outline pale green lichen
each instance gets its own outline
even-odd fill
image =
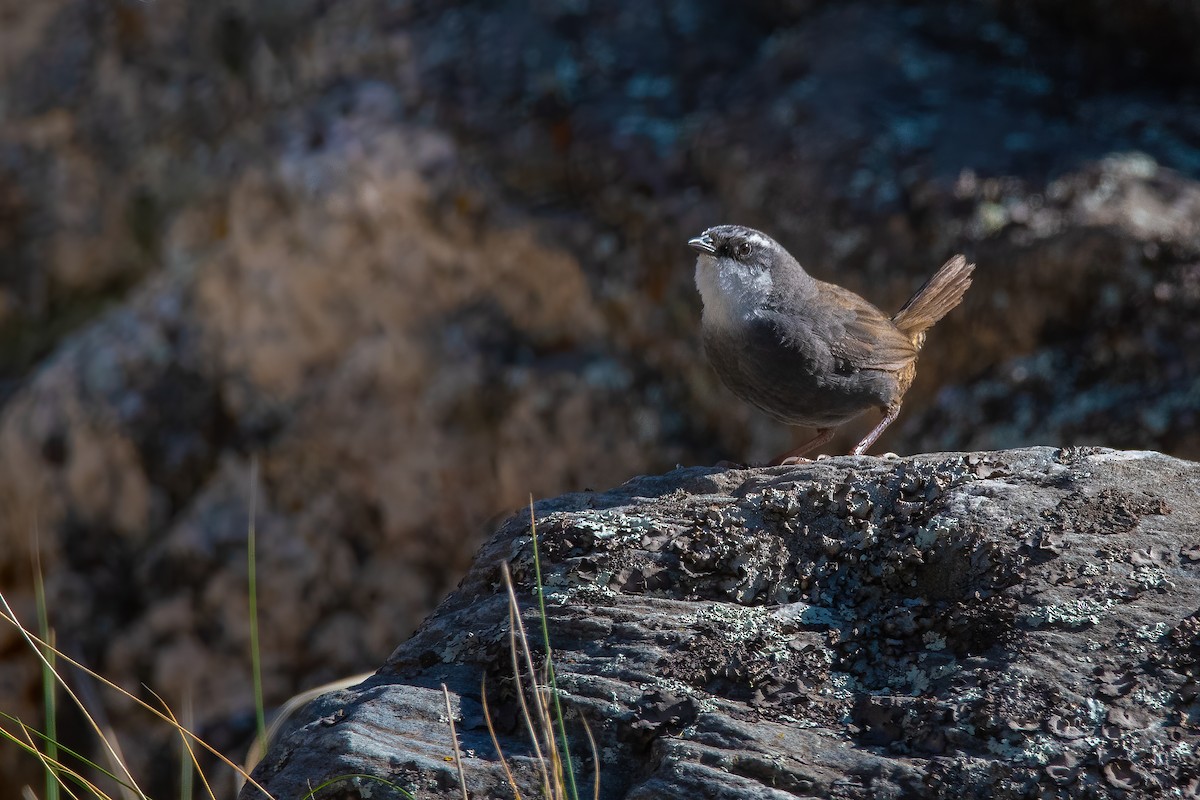
[[[1035,766],[1045,766],[1055,757],[1061,754],[1063,749],[1059,741],[1045,733],[1038,732],[1029,737],[1026,741],[1022,754],[1026,763]]]
[[[827,679],[818,690],[820,694],[830,699],[847,701],[853,699],[855,695],[866,690],[853,674],[842,672],[830,672]]]
[[[803,607],[797,616],[804,625],[815,626],[840,627],[846,622],[845,618],[832,608],[802,603],[795,604]]]
[[[992,738],[987,740],[985,744],[986,749],[993,754],[1009,760],[1024,760],[1024,751],[1007,742]]]
[[[1144,706],[1148,710],[1157,710],[1169,707],[1172,703],[1174,696],[1173,692],[1166,690],[1153,691],[1143,686],[1138,686],[1130,696],[1133,699]]]
[[[1137,638],[1149,641],[1158,641],[1171,632],[1171,626],[1165,622],[1159,622],[1154,624],[1141,626],[1136,630],[1134,634]]]
[[[893,688],[903,690],[914,696],[925,694],[930,687],[931,683],[930,677],[927,673],[916,666],[912,666],[903,675],[891,677],[887,684]]]
[[[1160,590],[1169,591],[1175,589],[1175,584],[1168,578],[1167,574],[1163,569],[1151,566],[1140,566],[1128,574],[1129,579],[1137,583],[1145,590]]]
[[[775,663],[787,661],[791,656],[788,647],[789,636],[780,629],[778,620],[772,609],[760,606],[752,607],[715,603],[703,608],[686,621],[691,625],[705,623],[720,628],[723,637],[730,641],[741,642],[761,639],[761,652]]]
[[[549,579],[554,576],[543,576],[547,583],[544,595],[547,604],[556,607],[567,606],[581,602],[594,602],[596,598],[611,599],[621,596],[620,592],[610,588],[611,573],[605,573],[585,583],[573,583],[567,578],[560,578],[554,581],[552,589]]]
[[[933,630],[926,632],[922,637],[923,642],[928,650],[933,651],[940,651],[945,649],[947,642],[945,636]]]
[[[588,510],[574,513],[563,518],[568,519],[571,527],[589,531],[599,540],[638,536],[658,528],[658,522],[652,518],[640,515],[630,515],[620,511],[606,510]]]
[[[475,643],[474,641],[476,637],[474,632],[460,632],[452,637],[445,645],[441,655],[443,663],[452,663],[456,661],[461,653],[470,645]]]
[[[1116,605],[1116,601],[1109,599],[1101,601],[1090,598],[1081,598],[1061,603],[1037,607],[1026,614],[1024,618],[1025,623],[1033,628],[1039,628],[1045,625],[1059,624],[1074,627],[1099,624],[1100,618]]]
[[[745,606],[723,603],[711,603],[683,620],[688,624],[707,622],[722,628],[722,632],[735,641],[744,641],[775,629],[772,610],[763,606]]]
[[[687,697],[695,701],[698,712],[703,713],[715,711],[720,707],[716,700],[707,694],[678,679],[667,677],[656,677],[652,683],[641,684],[639,687],[644,695],[653,691],[662,691],[674,696]],[[638,701],[635,697],[633,705]]]
[[[916,531],[913,538],[914,544],[921,550],[932,548],[939,538],[950,535],[957,531],[959,526],[957,521],[946,517],[936,517]]]

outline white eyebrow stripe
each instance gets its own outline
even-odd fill
[[[773,241],[764,235],[759,233],[756,231],[750,231],[745,236],[746,240],[760,248],[768,248],[772,246]]]

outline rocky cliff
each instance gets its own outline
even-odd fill
[[[1197,634],[1200,630],[1200,465],[1148,452],[1042,448],[994,452],[932,454],[899,459],[835,458],[793,468],[746,470],[688,469],[633,480],[610,492],[573,494],[536,505],[548,627],[576,755],[588,752],[579,720],[588,722],[600,759],[580,758],[581,781],[598,769],[604,798],[1069,798],[1194,796],[1200,788]],[[450,689],[471,797],[510,797],[483,719],[481,683],[486,686],[501,745],[526,796],[537,796],[536,774],[511,681],[507,601],[499,580],[503,562],[516,575],[526,628],[537,631],[529,516],[516,516],[488,542],[460,586],[369,681],[313,702],[254,774],[275,797],[294,797],[339,775],[376,776],[423,797],[460,797],[441,684]],[[359,776],[333,783],[318,797],[390,797],[387,787]]]
[[[26,620],[34,619],[30,549],[39,548],[58,641],[124,686],[152,685],[177,708],[202,695],[196,726],[229,753],[241,753],[252,727],[244,544],[251,495],[257,500],[267,703],[378,663],[461,577],[491,520],[525,502],[688,464],[764,460],[795,437],[725,394],[700,354],[687,237],[717,221],[739,221],[772,232],[814,272],[894,309],[949,252],[967,251],[981,267],[965,306],[933,330],[904,412],[880,446],[903,453],[1045,444],[1149,448],[1200,459],[1200,125],[1195,87],[1195,9],[1187,3],[1089,0],[1085,16],[1046,2],[668,2],[645,14],[622,2],[139,2],[135,0],[0,1],[0,586]],[[34,721],[40,709],[39,672],[10,629],[0,626],[0,709]],[[125,749],[162,795],[174,789],[168,735],[113,706],[113,728],[146,747]],[[0,788],[18,785],[15,751],[0,748]],[[852,443],[863,430],[846,430],[830,450]],[[66,719],[67,743],[87,746]]]

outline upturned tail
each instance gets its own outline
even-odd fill
[[[892,319],[897,328],[903,333],[919,348],[923,343],[926,331],[960,303],[966,291],[970,286],[975,265],[967,262],[964,256],[960,254],[950,259],[912,296]]]

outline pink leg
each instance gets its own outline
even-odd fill
[[[816,436],[798,447],[772,460],[770,466],[792,464],[807,460],[804,455],[829,441],[833,435],[833,429],[818,429]]]
[[[885,416],[878,425],[851,450],[851,455],[863,455],[867,449],[874,443],[883,432],[898,416],[900,409],[900,404],[898,403],[885,410]]]

